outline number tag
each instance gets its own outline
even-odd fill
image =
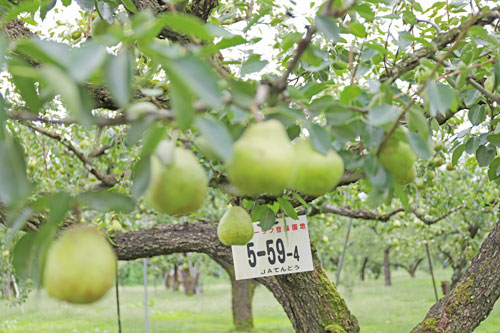
[[[299,221],[288,218],[286,220],[286,226],[282,218],[278,218],[278,223],[273,226],[270,230],[264,231],[261,229],[258,222],[253,223],[254,231],[254,236],[247,245],[239,246],[232,246],[233,257],[236,280],[302,272],[313,270],[313,266],[310,245],[307,221],[305,216],[299,216]]]

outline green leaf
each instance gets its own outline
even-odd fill
[[[480,145],[476,151],[476,158],[478,162],[478,164],[482,167],[484,167],[488,165],[492,162],[496,155],[496,148],[492,145]]]
[[[203,41],[209,41],[213,39],[212,35],[208,32],[204,25],[202,21],[196,17],[192,15],[183,14],[179,13],[174,14],[172,13],[168,13],[161,16],[157,19],[167,27],[179,33],[190,36],[195,37]]]
[[[25,201],[32,189],[32,187],[27,178],[26,171],[26,166],[24,158],[24,153],[22,147],[16,142],[11,139],[0,141],[0,201],[7,205],[9,205]]]
[[[81,9],[85,11],[89,11],[93,9],[94,7],[94,0],[76,0],[76,2],[80,7]]]
[[[5,125],[7,120],[7,116],[5,110],[5,101],[3,96],[0,92],[0,142],[5,139],[6,133]]]
[[[37,113],[41,110],[43,103],[39,95],[38,95],[36,87],[37,83],[37,79],[30,74],[32,66],[22,61],[14,59],[9,62],[9,71],[12,76],[12,79],[18,91],[25,102],[29,110],[34,113]]]
[[[316,27],[325,37],[329,39],[334,43],[336,43],[341,40],[339,27],[338,26],[336,22],[331,18],[329,16],[317,15],[315,19],[315,23]]]
[[[367,36],[367,33],[365,29],[364,25],[358,22],[351,21],[349,25],[349,29],[351,32],[353,34],[358,37],[363,38]]]
[[[394,123],[396,119],[398,119],[400,112],[399,108],[388,104],[372,107],[368,115],[368,121],[371,125],[375,126],[379,126],[384,125],[388,123]]]
[[[500,157],[497,157],[490,163],[488,171],[488,176],[489,180],[493,181],[498,179],[499,177],[500,179]]]
[[[347,105],[349,104],[358,97],[362,94],[362,91],[358,86],[354,85],[349,85],[351,86],[346,86],[340,95],[340,102],[343,104]]]
[[[124,5],[126,9],[133,13],[137,13],[137,8],[133,2],[134,1],[128,0],[121,0],[122,4]]]
[[[171,99],[171,104],[174,111],[176,121],[181,129],[186,130],[190,127],[194,119],[196,111],[193,105],[194,101],[194,97],[192,92],[187,85],[176,76],[174,75],[170,75],[171,83],[169,90],[169,94]]]
[[[407,131],[406,134],[407,139],[412,149],[416,154],[418,157],[427,160],[431,157],[432,153],[432,148],[430,144],[429,140],[425,140],[419,135],[410,131]]]
[[[67,68],[72,78],[80,83],[84,83],[102,64],[106,58],[107,55],[105,47],[91,41],[84,43],[81,47],[73,49],[70,54],[69,63]]]
[[[430,79],[427,84],[426,90],[428,97],[428,101],[430,105],[430,112],[432,116],[436,116],[439,113],[444,114],[455,106],[456,108],[456,94],[454,90],[450,87],[436,82]]]
[[[363,170],[368,179],[373,186],[379,188],[383,188],[389,186],[391,181],[389,176],[389,172],[382,166],[374,155],[367,155],[364,160],[363,165]]]
[[[414,132],[418,132],[422,137],[423,138],[427,138],[429,134],[429,125],[426,118],[423,113],[419,110],[415,108],[410,108],[410,110],[408,110],[408,127],[410,130]]]
[[[468,154],[474,154],[478,148],[480,144],[480,140],[479,136],[473,136],[467,141],[465,145],[465,149]]]
[[[498,60],[494,63],[493,74],[494,72],[494,84],[495,90],[496,90],[500,89],[500,59],[496,59]]]
[[[281,197],[277,199],[277,200],[283,212],[285,212],[286,215],[295,220],[298,220],[298,216],[290,202],[282,197]]]
[[[309,132],[312,145],[314,149],[322,154],[326,155],[331,148],[331,139],[330,135],[327,130],[319,125],[314,123],[309,122],[306,123],[306,127]]]
[[[140,198],[145,192],[148,188],[151,174],[150,158],[148,156],[142,158],[135,163],[133,173],[133,183],[131,193],[132,191],[132,197],[136,200]]]
[[[465,144],[459,144],[454,150],[452,156],[452,165],[454,165],[455,166],[457,164],[458,160],[461,156],[465,150]]]
[[[486,137],[488,142],[489,142],[498,147],[499,145],[500,147],[500,133],[496,134],[491,134]]]
[[[272,228],[276,222],[276,215],[274,211],[266,205],[260,217],[260,222],[259,224],[262,230],[266,231]]]
[[[409,201],[408,197],[402,186],[397,182],[395,182],[397,181],[393,182],[393,188],[396,194],[400,200],[402,204],[404,209],[408,211],[410,210]]]
[[[98,13],[101,18],[110,24],[114,24],[114,13],[118,5],[111,1],[107,0],[97,0],[96,3],[96,8]]]
[[[142,149],[140,154],[141,158],[149,158],[153,153],[156,149],[161,140],[166,138],[167,127],[157,124],[148,129],[143,138],[142,145]]]
[[[221,157],[225,161],[231,158],[232,154],[232,144],[233,142],[232,137],[226,126],[222,123],[213,118],[205,117],[198,117],[196,120],[196,125],[199,130],[203,136],[207,139],[215,151],[216,154]]]
[[[78,195],[77,200],[92,209],[105,212],[110,211],[117,211],[125,213],[131,212],[134,207],[134,201],[129,197],[123,194],[118,193],[107,190],[101,190],[103,191],[92,192],[88,192]]]
[[[259,221],[261,217],[267,206],[268,205],[260,204],[258,205],[257,205],[252,209],[251,216],[253,222],[255,222]]]
[[[468,116],[469,119],[473,125],[478,125],[484,121],[485,119],[486,114],[484,105],[476,105],[478,104],[474,105],[469,109]]]
[[[299,201],[299,203],[305,207],[307,207],[310,205],[300,196],[301,195],[295,192],[292,193],[295,198]]]
[[[267,61],[263,60],[260,59],[260,55],[256,54],[251,54],[253,55],[250,55],[246,62],[242,64],[241,71],[241,75],[243,76],[251,73],[258,72],[264,68],[268,63]]]
[[[191,89],[191,91],[210,106],[216,108],[222,106],[221,95],[217,81],[217,79],[211,68],[203,61],[201,59],[194,56],[188,56],[169,62],[164,63],[167,67],[167,73],[170,77],[173,74],[187,86]]]
[[[354,6],[354,10],[362,17],[369,21],[373,20],[373,19],[375,15],[372,10],[369,3],[362,3]]]
[[[120,107],[125,107],[130,101],[132,89],[132,66],[134,61],[130,52],[128,49],[124,49],[115,56],[110,57],[109,61],[105,69],[105,74],[108,88],[109,88],[113,101]]]

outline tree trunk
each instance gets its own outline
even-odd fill
[[[181,271],[182,282],[184,290],[184,294],[187,296],[192,296],[198,293],[199,288],[198,284],[199,282],[199,276],[200,274],[197,268],[197,263],[193,266],[191,262],[187,262],[189,263],[185,263]]]
[[[430,309],[425,318],[414,328],[412,332],[472,332],[488,315],[491,311],[495,303],[500,296],[500,222],[498,222],[482,245],[479,252],[453,289]]]
[[[415,278],[416,271],[418,267],[423,260],[423,258],[419,258],[413,265],[410,265],[408,271],[411,277],[411,278]]]
[[[390,247],[386,247],[388,248],[384,249],[384,258],[383,262],[384,272],[385,282],[385,286],[391,286],[391,280],[390,261],[390,257],[389,259],[390,251]]]
[[[314,247],[312,246],[314,269],[313,271],[255,279],[268,288],[283,307],[289,318],[296,332],[358,332],[359,328],[357,320],[350,312],[344,300],[338,293],[334,285],[330,282],[317,257]],[[222,265],[232,265],[232,254],[230,248],[222,245],[217,237],[215,225],[195,222],[165,226],[161,226],[118,234],[113,239],[117,255],[120,260],[132,260],[140,258],[183,252],[196,252],[205,253]]]
[[[362,266],[360,272],[360,277],[361,281],[365,281],[365,274],[366,268],[368,261],[368,257],[365,257],[363,261]]]
[[[254,291],[258,283],[253,279],[236,280],[235,277],[233,266],[227,263],[224,263],[220,265],[225,269],[229,276],[231,281],[232,301],[232,305],[233,323],[236,330],[247,331],[253,329],[253,325],[252,304]]]

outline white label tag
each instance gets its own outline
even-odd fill
[[[273,226],[270,230],[264,231],[259,227],[258,222],[253,223],[254,231],[254,236],[247,245],[237,246],[232,246],[232,250],[236,280],[302,272],[313,270],[313,266],[307,222],[306,216],[299,216],[299,221],[288,218],[286,220],[286,227],[282,218],[278,218],[278,223]]]

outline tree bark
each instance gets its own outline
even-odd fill
[[[362,266],[360,272],[360,277],[361,281],[365,281],[365,274],[366,268],[368,261],[368,257],[365,257],[363,261]]]
[[[451,291],[431,308],[424,319],[411,332],[472,332],[488,315],[491,311],[495,303],[500,296],[500,222],[498,222],[485,241],[482,245],[480,250],[466,271]]]
[[[384,249],[384,257],[383,264],[384,270],[385,286],[391,286],[391,280],[390,261],[390,257],[389,259],[390,251],[390,247],[388,247]]]
[[[408,271],[411,277],[414,278],[415,278],[415,274],[418,267],[423,260],[423,258],[418,258],[416,262],[412,265],[410,265]]]
[[[344,300],[338,293],[334,285],[330,282],[317,257],[313,246],[313,255],[314,271],[260,278],[255,280],[267,287],[283,307],[289,318],[296,332],[358,332],[359,328],[357,320],[350,312]],[[222,265],[232,265],[232,254],[230,248],[222,245],[216,236],[216,225],[195,222],[174,225],[160,226],[117,234],[113,239],[117,255],[120,260],[132,260],[140,258],[183,252],[196,252],[205,253]]]

